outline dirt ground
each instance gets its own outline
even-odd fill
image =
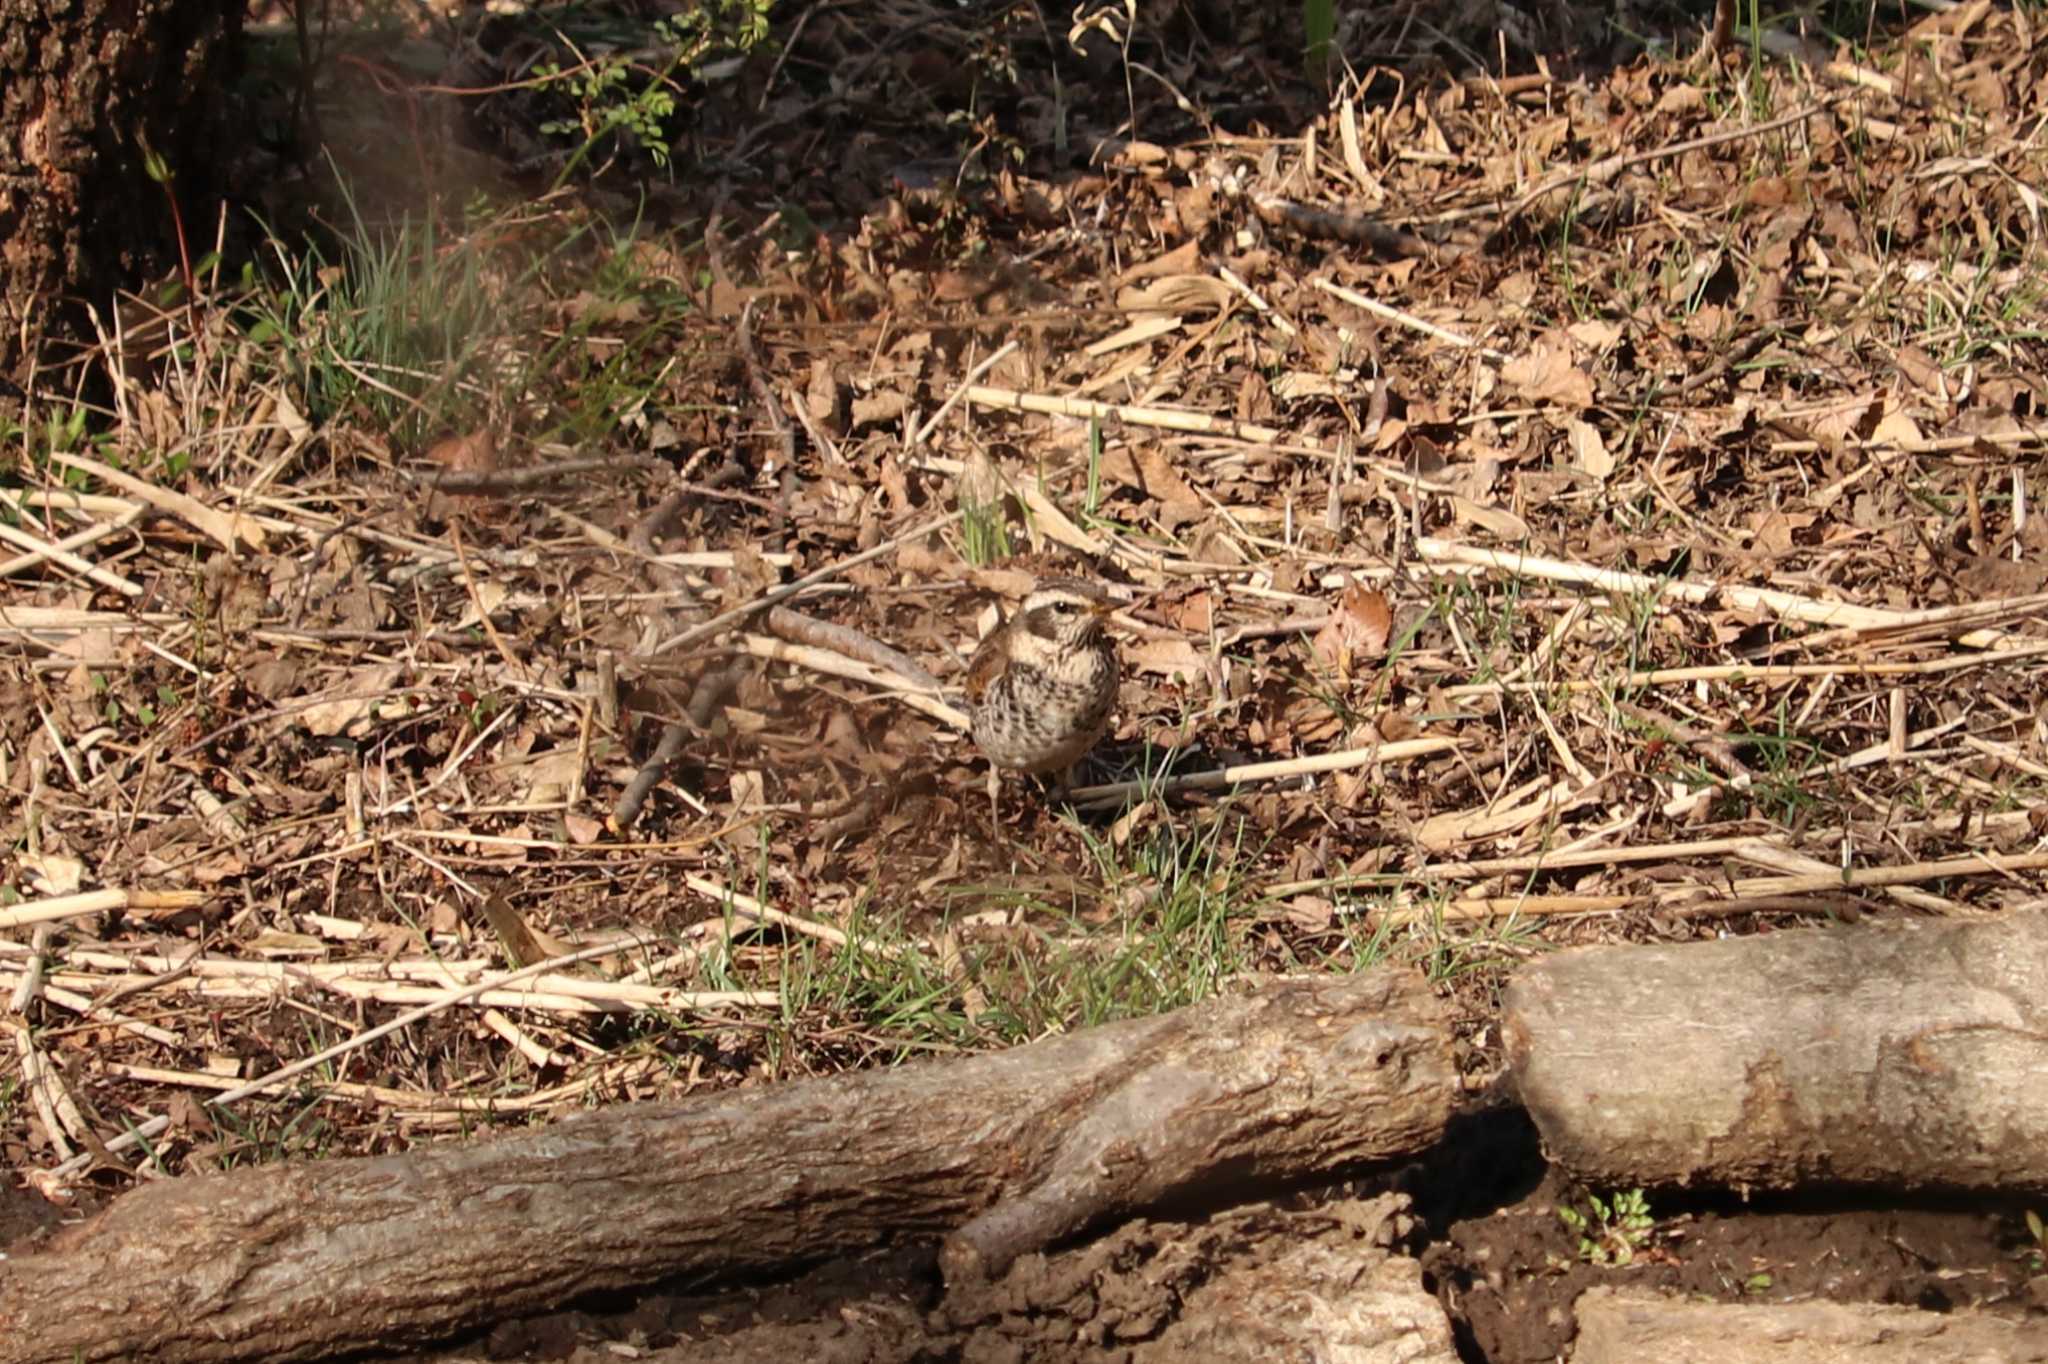
[[[599,1104],[705,1094],[995,1048],[1194,1002],[1264,974],[1402,964],[1452,1002],[1471,1090],[1499,1094],[1498,992],[1521,963],[1566,945],[1686,941],[1888,916],[2035,913],[2048,905],[2044,462],[2048,40],[2033,6],[1799,14],[1705,51],[1706,5],[1360,6],[1342,18],[1337,71],[1312,80],[1291,6],[1147,9],[1126,46],[1034,7],[893,4],[774,12],[775,47],[654,81],[677,105],[661,136],[617,131],[654,6],[591,5],[555,28],[479,11],[410,28],[398,57],[379,16],[343,14],[314,80],[268,88],[319,125],[241,148],[260,213],[222,228],[226,261],[195,306],[124,308],[121,334],[50,370],[19,430],[7,513],[91,564],[33,557],[0,584],[7,903],[119,892],[0,932],[0,981],[23,1020],[0,1082],[1,1238],[85,1213],[142,1180],[471,1139]],[[1472,1362],[1558,1359],[1583,1289],[1623,1281],[1734,1302],[1823,1298],[2041,1315],[2048,1296],[2027,1202],[1902,1207],[1879,1190],[1772,1201],[1649,1190],[1655,1227],[1626,1267],[1590,1264],[1558,1210],[1588,1206],[1500,1099],[1412,1168],[1122,1227],[1021,1262],[995,1284],[943,1293],[928,1246],[747,1286],[673,1285],[502,1327],[424,1358],[1197,1359],[1246,1275],[1305,1247],[1415,1278]],[[1114,587],[1125,674],[1114,725],[1066,805],[1016,781],[993,813],[954,702],[979,632],[1055,572]]]

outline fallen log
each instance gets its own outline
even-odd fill
[[[2048,915],[2016,914],[1987,922],[1920,921],[1793,931],[1709,943],[1588,949],[1555,955],[1517,974],[1505,994],[1502,1031],[1513,1080],[1553,1159],[1590,1187],[1696,1185],[1772,1189],[1820,1184],[1881,1185],[1905,1190],[2048,1191],[2048,932]]]
[[[1243,1192],[1418,1153],[1440,1138],[1457,1093],[1446,1009],[1413,974],[1389,969],[1347,979],[1288,980],[1168,1015],[1110,1025],[991,1055],[605,1110],[509,1137],[390,1156],[264,1168],[142,1186],[41,1251],[0,1263],[0,1363],[115,1359],[205,1361],[292,1359],[412,1343],[664,1276],[757,1273],[910,1238],[946,1239],[940,1261],[950,1276],[996,1273],[1020,1254],[1163,1201]]]
[[[2048,1337],[2034,1324],[1972,1311],[1937,1312],[1884,1304],[1811,1302],[1777,1304],[1730,1304],[1666,1298],[1646,1292],[1596,1288],[1580,1295],[1574,1307],[1578,1330],[1571,1364],[1636,1364],[1644,1360],[1686,1360],[1706,1364],[1832,1364],[1849,1358],[1865,1364],[2048,1364]]]

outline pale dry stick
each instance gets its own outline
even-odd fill
[[[2020,620],[2048,610],[2048,594],[2034,594],[1996,599],[1906,613],[1911,619],[1895,625],[1857,626],[1826,631],[1797,642],[1800,647],[1818,649],[1846,643],[1900,643],[1951,637],[1957,625],[1991,625]]]
[[[85,790],[86,779],[72,747],[65,739],[50,711],[38,702],[36,708],[44,730],[50,741],[75,790]]]
[[[2048,853],[2002,854],[1979,852],[1957,857],[1892,866],[1869,867],[1793,876],[1749,878],[1734,881],[1732,890],[1741,895],[1787,895],[1832,890],[1878,888],[1936,880],[1993,873],[2003,876],[2018,872],[2048,868]]]
[[[27,964],[10,999],[10,1009],[16,1014],[25,1014],[32,1001],[44,990],[48,947],[53,931],[51,922],[47,920],[35,924]]]
[[[1565,770],[1581,789],[1590,787],[1597,779],[1576,757],[1554,723],[1540,692],[1530,693],[1530,704]]]
[[[978,380],[996,366],[999,362],[1018,349],[1018,342],[1014,339],[1007,342],[973,368],[936,411],[909,439],[908,448],[914,449],[923,445],[940,423],[963,398],[970,393]]]
[[[824,566],[789,583],[770,588],[752,601],[721,613],[657,644],[649,652],[650,656],[666,653],[717,633],[737,621],[798,595],[809,588],[860,565],[894,552],[906,544],[944,529],[962,519],[966,512],[956,509],[866,550]]]
[[[1507,362],[1513,357],[1472,339],[1434,324],[1326,279],[1317,278],[1310,281],[1314,286],[1344,302],[1383,319],[1460,348],[1474,351],[1495,362]]]
[[[1132,425],[1194,433],[1229,437],[1260,444],[1275,444],[1286,440],[1289,433],[1277,428],[1213,417],[1204,413],[1154,406],[1108,403],[1090,399],[1066,398],[976,385],[966,389],[966,399],[979,405],[1002,409],[1076,418],[1116,419]],[[1330,452],[1315,447],[1314,452],[1328,458]]]
[[[1662,579],[1568,561],[1465,545],[1424,536],[1415,543],[1416,554],[1429,561],[1493,569],[1553,581],[1576,582],[1608,592],[1661,595],[1692,604],[1703,604],[1719,600],[1738,609],[1766,611],[1785,619],[1865,631],[1903,629],[1950,619],[1957,608],[1938,608],[1931,612],[1904,612],[1817,600],[1778,590],[1678,579]],[[1976,648],[1994,647],[2008,637],[1998,632],[1975,632],[1959,637],[1958,642]],[[2004,599],[1999,605],[2007,609],[2032,611],[2048,605],[2048,593],[2032,597]]]
[[[791,643],[836,652],[886,672],[893,672],[908,682],[938,695],[943,689],[938,680],[909,656],[850,627],[809,617],[786,607],[772,607],[766,614],[765,623],[773,634]]]
[[[1799,875],[1840,875],[1840,870],[1817,858],[1762,840],[1749,840],[1732,854],[1739,860],[1775,871]],[[1898,903],[1926,912],[1955,913],[1960,907],[1953,901],[1907,886],[1883,887],[1884,895]]]
[[[459,518],[450,517],[448,525],[454,557],[472,605],[477,613],[481,626],[516,682],[526,682],[528,675],[527,670],[514,655],[498,630],[484,602],[463,546]]]
[[[444,992],[434,999],[307,1058],[286,1065],[265,1076],[221,1095],[213,1103],[224,1106],[264,1091],[403,1028],[491,990],[550,972],[560,967],[614,953],[617,945],[609,944],[559,956],[496,978]],[[157,1115],[107,1140],[104,1148],[111,1154],[135,1146],[169,1128],[170,1117]],[[70,1178],[84,1169],[86,1162],[78,1157],[58,1165],[53,1173]]]
[[[68,1134],[77,1135],[60,1117],[59,1107],[52,1092],[56,1084],[51,1068],[35,1045],[28,1026],[10,1019],[5,1026],[12,1032],[20,1066],[22,1087],[26,1089],[49,1142],[61,1159],[73,1159]]]
[[[1980,738],[1974,735],[1965,735],[1960,737],[1963,744],[1985,755],[1996,759],[2019,771],[2035,777],[2048,777],[2048,767],[2027,757],[2011,746]]]
[[[202,1090],[221,1091],[232,1089],[240,1082],[237,1078],[120,1062],[105,1062],[101,1067],[106,1073],[147,1083]],[[433,1096],[354,1082],[329,1081],[322,1084],[321,1101],[378,1103],[386,1107],[411,1110],[423,1107],[433,1101]],[[445,1102],[472,1105],[461,1111],[488,1112],[487,1101],[452,1099]]]
[[[87,473],[166,513],[186,522],[233,553],[244,543],[253,549],[262,549],[266,543],[263,532],[248,515],[222,513],[187,495],[154,485],[98,461],[61,451],[51,451],[50,458],[55,462]]]
[[[1577,691],[1621,686],[1644,687],[1705,681],[1750,685],[1774,683],[1812,677],[1889,677],[1938,674],[2048,656],[2048,642],[1954,657],[1892,663],[1861,663],[1851,662],[1767,665],[1705,665],[1650,670],[1623,674],[1611,679],[1562,679],[1539,683],[1511,683],[1495,682],[1460,684],[1442,690],[1447,700],[1545,688]]]
[[[85,1018],[91,1017],[99,1010],[95,1025],[103,1023],[163,1047],[184,1047],[188,1038],[117,1012],[101,1011],[98,1001],[45,978],[37,994],[46,1001]],[[95,983],[74,975],[65,978],[75,984]],[[4,986],[10,974],[0,970],[0,986]]]
[[[1209,771],[1080,787],[1069,793],[1076,803],[1110,803],[1119,798],[1135,794],[1162,795],[1184,790],[1213,789],[1247,783],[1348,770],[1455,750],[1460,745],[1451,738],[1426,738],[1393,742],[1301,758],[1237,765]]]
[[[1225,284],[1246,299],[1252,307],[1262,315],[1287,337],[1292,338],[1299,335],[1299,328],[1283,315],[1274,310],[1265,299],[1237,274],[1228,267],[1218,267],[1218,274]]]
[[[755,898],[703,877],[687,873],[682,879],[685,886],[713,900],[740,916],[786,928],[842,949],[850,943],[844,932],[829,925],[803,919],[772,908]]]
[[[1596,796],[1599,783],[1581,789],[1564,780],[1554,782],[1539,776],[1516,790],[1496,796],[1484,807],[1432,816],[1417,825],[1413,838],[1424,848],[1436,850],[1516,832],[1542,820],[1554,820]],[[1535,788],[1543,789],[1531,798]]]
[[[408,1091],[352,1082],[330,1082],[323,1085],[320,1100],[372,1102],[399,1110],[404,1114],[431,1113],[490,1115],[521,1112],[553,1106],[580,1097],[607,1079],[602,1073],[564,1085],[526,1095],[478,1098]],[[238,1084],[235,1079],[173,1069],[109,1062],[107,1072],[146,1082],[209,1090],[227,1090]],[[643,1074],[651,1074],[657,1063],[650,1060],[639,1068]]]
[[[34,901],[0,910],[0,930],[121,909],[140,911],[182,911],[201,908],[211,898],[208,893],[188,891],[140,891],[116,889],[103,889]]]
[[[1541,853],[1513,857],[1425,863],[1400,879],[1456,881],[1488,879],[1505,875],[1523,875],[1574,868],[1726,857],[1749,845],[1768,844],[1768,840],[1749,836]],[[1264,896],[1277,897],[1351,885],[1367,879],[1340,876],[1274,884],[1262,889]]]
[[[1515,667],[1498,679],[1505,684],[1515,682],[1526,676],[1548,668],[1557,650],[1569,635],[1590,612],[1590,605],[1583,597],[1574,601],[1565,613],[1531,652]]]
[[[85,493],[67,489],[0,489],[0,501],[12,506],[19,514],[29,507],[70,511],[84,518],[141,516],[149,510],[146,506],[131,499],[102,494]]]
[[[35,638],[37,632],[64,632],[73,634],[87,630],[104,630],[109,632],[132,633],[176,624],[181,618],[168,613],[127,613],[74,608],[0,604],[0,628],[22,636],[28,641],[50,647],[61,647]]]
[[[1654,899],[1645,896],[1543,895],[1480,898],[1452,902],[1442,907],[1383,910],[1392,926],[1436,922],[1483,922],[1502,919],[1553,917],[1588,917],[1638,909],[1652,909],[1689,918],[1727,917],[1761,913],[1808,914],[1839,913],[1845,904],[1853,905],[1856,898],[1845,893],[1811,892],[1804,895],[1776,895],[1712,898],[1704,887],[1681,887]]]
[[[0,577],[20,570],[14,566],[46,562],[53,563],[131,598],[143,596],[144,589],[133,581],[93,563],[70,551],[69,546],[76,542],[100,538],[89,532],[82,532],[62,542],[48,542],[5,522],[0,522],[0,538],[25,550],[26,554],[0,567]]]

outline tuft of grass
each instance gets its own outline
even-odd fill
[[[308,242],[296,253],[274,238],[269,244],[280,265],[274,283],[258,290],[248,305],[251,338],[276,343],[279,366],[316,422],[355,421],[415,443],[440,432],[470,430],[522,373],[516,339],[523,334],[520,318],[507,315],[505,300],[526,295],[527,278],[506,282],[482,245],[494,234],[483,230],[449,241],[432,216],[376,228],[367,223],[344,185],[349,222],[331,243]]]
[[[985,500],[975,497],[963,487],[961,497],[962,518],[960,523],[961,555],[971,566],[984,567],[1007,558],[1014,552],[1010,538],[1006,507],[1001,497]]]

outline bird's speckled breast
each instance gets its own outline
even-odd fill
[[[999,766],[1037,774],[1069,768],[1101,738],[1116,698],[1117,670],[1113,644],[1077,651],[1069,666],[1055,671],[1015,662],[992,682],[973,715],[973,735],[978,746]]]

